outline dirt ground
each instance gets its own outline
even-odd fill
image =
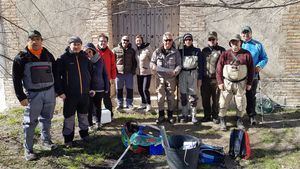
[[[38,130],[37,132],[35,148],[39,156],[39,160],[32,162],[27,162],[23,160],[23,135],[21,123],[22,121],[22,110],[12,112],[0,116],[0,123],[1,127],[0,134],[0,156],[0,168],[39,168],[44,165],[44,168],[111,168],[126,148],[121,141],[121,128],[127,120],[135,120],[141,123],[155,125],[156,114],[153,111],[152,114],[145,114],[140,112],[128,114],[115,113],[115,118],[113,122],[104,126],[100,131],[90,133],[91,139],[88,144],[82,143],[78,141],[78,146],[67,150],[63,145],[63,139],[61,134],[63,117],[62,116],[61,110],[57,110],[53,120],[52,133],[53,141],[59,144],[59,149],[52,151],[44,151],[39,147]],[[261,116],[258,116],[259,124],[253,127],[248,125],[248,118],[243,119],[250,137],[252,155],[249,160],[234,160],[227,156],[225,162],[224,166],[199,165],[199,168],[226,168],[230,169],[241,168],[300,168],[300,135],[300,110],[291,110],[263,116],[265,121],[261,125]],[[172,125],[165,123],[166,130],[168,135],[178,134],[195,136],[200,139],[203,143],[223,147],[226,153],[228,152],[230,129],[234,128],[234,112],[230,111],[227,124],[229,130],[225,132],[219,131],[219,126],[211,122],[194,125],[190,123],[183,124],[179,123]],[[129,151],[124,157],[117,168],[132,169],[151,169],[155,168],[158,169],[169,168],[165,156],[152,156],[145,154],[135,154]],[[80,140],[77,130],[75,140]],[[201,119],[202,111],[197,118]]]

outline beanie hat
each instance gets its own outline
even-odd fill
[[[188,33],[186,33],[185,35],[184,33],[183,40],[184,40],[188,38],[191,38],[189,39],[193,40],[193,38],[192,34]]]
[[[36,30],[32,30],[28,32],[28,38],[39,37],[41,37],[42,39],[42,37],[40,32]]]
[[[70,37],[70,39],[68,41],[69,44],[74,43],[81,43],[82,45],[82,40],[77,36],[74,36]]]

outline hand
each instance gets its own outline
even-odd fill
[[[115,79],[111,79],[110,81],[110,85],[112,85],[112,87],[115,83]]]
[[[25,100],[20,101],[20,104],[23,106],[28,106],[29,102],[28,103],[28,99],[23,99]]]
[[[166,73],[171,76],[172,76],[172,77],[176,75],[176,72],[175,71],[171,71]]]
[[[217,86],[219,87],[218,88],[222,91],[224,91],[225,90],[224,85],[225,84],[221,84]]]
[[[64,100],[66,99],[66,95],[64,94],[62,94],[58,96],[60,97],[60,98]]]
[[[262,69],[258,66],[256,67],[255,68],[255,73],[259,73],[261,70]]]
[[[154,76],[157,72],[157,66],[154,64],[153,63],[151,70],[152,74],[154,74]]]
[[[94,97],[96,92],[94,90],[90,90],[89,93],[90,96],[93,97]]]
[[[247,85],[246,88],[247,91],[251,90],[251,85]]]
[[[201,88],[202,82],[202,80],[197,80],[197,87],[198,89]]]

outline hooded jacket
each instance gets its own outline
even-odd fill
[[[125,74],[130,73],[135,74],[136,69],[137,65],[137,64],[135,56],[135,50],[132,48],[130,43],[128,44],[128,48],[126,49],[122,47],[121,42],[119,45],[112,50],[115,55],[116,59],[116,63],[117,73],[121,74]]]
[[[64,93],[67,96],[79,96],[83,94],[89,94],[89,91],[95,89],[92,85],[91,80],[95,78],[95,74],[93,71],[92,63],[90,61],[87,57],[85,52],[83,51],[78,52],[80,53],[75,53],[71,52],[69,47],[67,47],[64,54],[60,56],[61,57],[57,59],[57,77],[58,90],[57,94],[60,95]]]
[[[109,89],[109,80],[107,75],[106,70],[104,63],[104,60],[100,57],[99,56],[97,52],[91,59],[93,66],[93,71],[95,75],[95,76],[92,77],[92,81],[93,89],[97,92],[107,92]]]

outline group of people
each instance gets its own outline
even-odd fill
[[[183,35],[183,48],[178,50],[174,43],[172,34],[168,32],[164,33],[161,46],[152,52],[150,44],[145,42],[141,34],[135,37],[135,48],[129,41],[129,36],[123,36],[118,46],[110,50],[108,46],[108,37],[102,33],[98,38],[98,45],[96,46],[92,43],[88,43],[83,46],[82,41],[78,36],[71,36],[64,53],[56,61],[53,56],[43,45],[43,39],[41,33],[35,30],[29,32],[27,46],[15,58],[13,64],[13,81],[16,95],[21,105],[26,107],[23,120],[24,134],[25,160],[33,160],[37,158],[33,150],[33,144],[34,130],[39,122],[41,126],[41,141],[44,148],[54,149],[58,146],[52,142],[50,134],[51,122],[56,102],[56,95],[63,100],[63,113],[64,119],[62,133],[64,137],[65,146],[69,147],[73,145],[76,111],[78,116],[79,134],[83,141],[89,141],[89,128],[101,128],[101,119],[102,99],[106,109],[110,110],[113,117],[113,112],[110,92],[111,86],[116,86],[117,111],[126,108],[130,110],[134,108],[133,103],[134,75],[137,75],[137,83],[138,91],[141,97],[141,104],[139,109],[143,109],[147,112],[152,109],[149,89],[152,75],[156,75],[156,87],[158,103],[158,118],[156,122],[160,124],[164,122],[175,123],[174,112],[176,108],[175,93],[177,85],[180,93],[181,114],[178,120],[183,123],[190,122],[197,123],[196,110],[198,99],[197,95],[198,89],[201,89],[202,102],[204,111],[204,118],[200,121],[205,122],[212,121],[220,126],[220,130],[226,130],[226,112],[233,96],[237,107],[236,124],[238,128],[244,129],[242,119],[244,112],[248,114],[252,125],[256,125],[255,114],[255,95],[260,71],[267,63],[268,59],[262,44],[252,38],[252,29],[248,26],[244,26],[241,32],[243,42],[239,34],[235,35],[228,40],[230,48],[226,50],[218,44],[218,36],[216,32],[209,32],[207,39],[209,45],[202,50],[193,46],[193,36],[189,32]],[[126,101],[124,106],[123,88],[126,87]],[[167,99],[167,119],[165,115],[165,99]]]

